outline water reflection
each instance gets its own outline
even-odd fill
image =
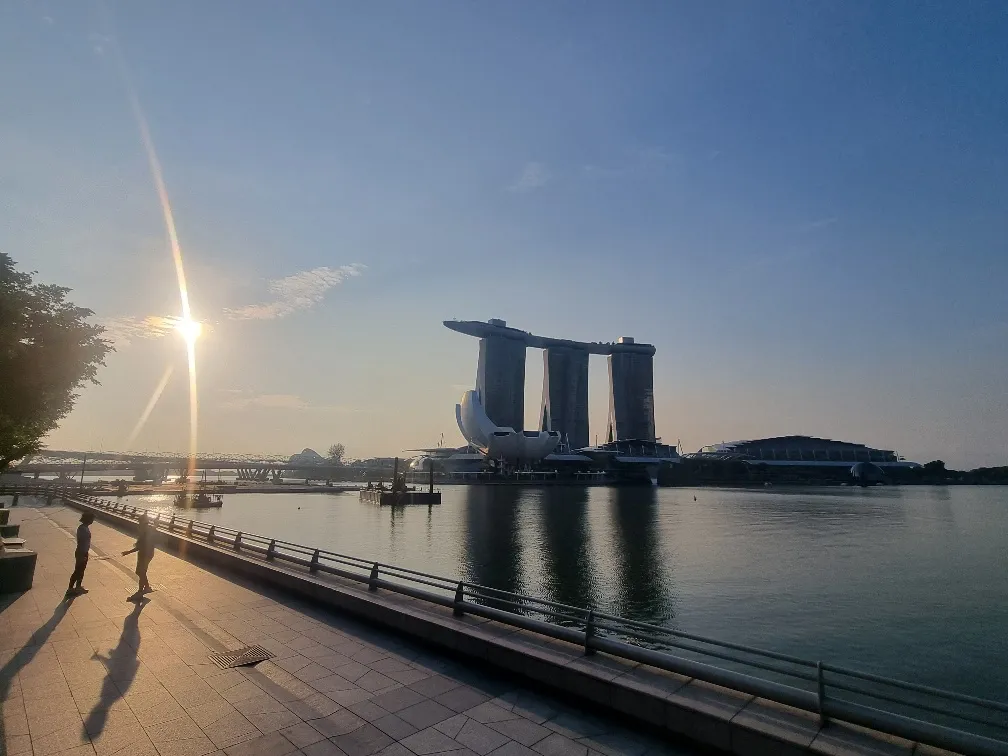
[[[669,586],[662,554],[658,516],[658,494],[655,489],[644,487],[609,488],[609,505],[613,524],[616,564],[614,611],[618,615],[661,624],[667,623],[674,616],[673,597]]]
[[[593,568],[592,551],[588,513],[588,491],[585,487],[544,488],[539,503],[542,533],[540,541],[542,573],[540,594],[554,601],[579,607],[596,608],[598,600],[598,592]]]
[[[507,486],[469,486],[464,493],[463,514],[465,521],[462,567],[463,573],[469,582],[518,593],[523,592],[522,561],[522,546],[520,537],[519,514],[520,488]]]

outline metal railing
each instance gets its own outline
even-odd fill
[[[366,585],[370,591],[387,590],[453,609],[455,616],[475,615],[581,646],[587,655],[601,652],[725,687],[818,714],[822,721],[833,718],[886,733],[968,754],[1008,755],[1008,704],[907,682],[836,665],[705,637],[683,631],[529,596],[285,541],[87,495],[63,494],[67,500],[89,505],[135,520],[144,512],[155,525],[169,532],[270,562],[303,568],[311,575],[331,575]]]

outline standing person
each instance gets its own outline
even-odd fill
[[[153,591],[147,579],[147,570],[154,553],[155,545],[154,540],[155,528],[151,526],[146,513],[139,517],[139,532],[136,544],[132,549],[122,552],[123,556],[137,551],[137,558],[136,573],[138,577],[138,591],[132,598],[139,598],[145,593]]]
[[[88,561],[91,538],[90,525],[94,519],[93,514],[85,511],[81,516],[76,536],[77,543],[75,553],[75,568],[71,576],[65,598],[78,594],[84,594],[88,593],[87,589],[83,588],[82,581]]]

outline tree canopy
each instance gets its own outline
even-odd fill
[[[327,455],[327,459],[334,464],[338,465],[341,464],[345,453],[345,446],[341,443],[337,443],[330,446]]]
[[[86,322],[93,312],[67,301],[68,288],[35,282],[32,273],[19,272],[9,254],[0,253],[0,470],[6,469],[10,463],[40,450],[42,440],[70,412],[77,397],[76,390],[86,383],[97,384],[97,371],[112,346],[102,338],[103,327]]]

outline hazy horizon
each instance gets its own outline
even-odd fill
[[[499,318],[536,334],[594,342],[628,336],[654,344],[657,435],[687,451],[723,441],[801,433],[857,442],[960,469],[1008,464],[1008,68],[1008,10],[1001,5],[746,3],[615,6],[580,4],[264,3],[85,4],[20,0],[0,6],[0,81],[7,106],[0,125],[0,248],[42,281],[72,287],[71,301],[94,310],[118,348],[47,443],[52,449],[187,450],[189,434],[185,343],[157,319],[180,315],[179,292],[164,220],[129,95],[133,86],[159,159],[178,231],[194,318],[205,324],[197,345],[200,452],[289,454],[342,441],[349,457],[393,456],[411,448],[462,444],[453,406],[476,379],[477,341],[442,327],[442,320]],[[605,358],[590,360],[590,437],[603,436],[607,410]],[[528,350],[525,427],[538,424],[542,354]],[[142,427],[137,424],[162,380],[165,388]]]

